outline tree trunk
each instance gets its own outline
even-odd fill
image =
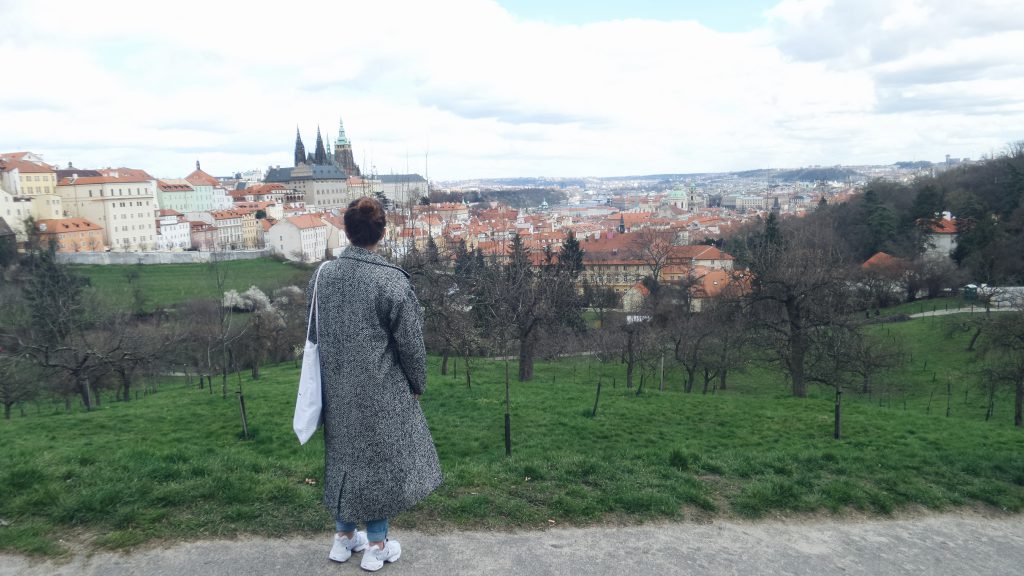
[[[9,420],[11,416],[11,411],[12,403],[8,402],[4,402],[4,418],[5,420]],[[596,403],[595,405],[595,411],[596,409]]]
[[[471,388],[471,368],[469,356],[468,350],[464,358],[464,368],[466,379],[466,384],[467,388]]]
[[[718,390],[727,390],[727,377],[728,371],[726,368],[722,368],[719,375],[719,383]]]
[[[871,379],[869,374],[864,374],[862,384],[862,392],[866,394],[870,394],[871,390]]]
[[[972,336],[968,346],[966,350],[969,351],[973,351],[976,343],[982,331],[982,329],[979,325]]]
[[[251,372],[251,376],[252,380],[258,380],[260,377],[260,362],[258,358],[254,358],[252,367]]]
[[[695,382],[695,377],[696,367],[685,367],[687,374],[687,378],[686,382],[684,386],[684,391],[687,393],[691,393],[693,389]]]
[[[634,332],[630,331],[627,340],[627,363],[626,386],[627,389],[632,388],[633,382],[633,376],[634,366],[636,362],[634,350],[633,346],[634,342]]]
[[[665,388],[664,381],[664,353],[663,353],[660,360],[659,373],[660,374],[659,379],[659,390],[663,392]]]
[[[505,403],[504,426],[504,436],[506,456],[511,456],[511,437],[510,414],[510,389],[509,366],[507,351],[506,347],[501,347],[506,351],[505,362]]]
[[[790,373],[792,380],[792,392],[795,397],[803,398],[807,396],[804,367],[805,351],[802,346],[794,345],[790,357]]]
[[[448,374],[449,351],[446,347],[443,352],[441,365],[440,369],[440,373],[443,377]]]
[[[127,402],[130,398],[131,377],[126,370],[122,370],[118,372],[121,378],[123,394],[123,400]]]
[[[789,352],[787,360],[787,365],[792,381],[792,390],[793,396],[803,398],[807,396],[805,377],[805,357],[808,347],[806,334],[803,330],[801,312],[794,298],[786,302],[787,315],[789,320]]]
[[[592,418],[596,416],[596,413],[600,396],[601,389],[602,379],[603,374],[599,374],[599,379],[597,384],[597,388],[594,406],[593,407],[591,416]]]
[[[83,405],[87,411],[91,411],[91,402],[89,385],[87,379],[83,377],[78,377],[78,391],[82,399]]]
[[[534,366],[534,343],[532,337],[528,336],[520,340],[519,363],[519,381],[528,381],[532,379]]]
[[[1015,427],[1020,427],[1024,426],[1024,379],[1018,379],[1016,383],[1015,392],[1015,412],[1014,421]]]

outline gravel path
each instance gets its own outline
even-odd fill
[[[587,576],[679,575],[712,576],[769,574],[818,576],[825,575],[1024,575],[1024,515],[986,516],[970,514],[945,514],[898,520],[839,520],[688,523],[662,523],[622,528],[555,528],[542,531],[500,532],[456,532],[434,535],[397,529],[391,534],[403,544],[402,560],[384,567],[380,574],[425,576],[500,575],[530,576],[583,574]],[[126,554],[112,553],[80,554],[56,562],[32,560],[10,555],[0,555],[0,576],[64,575],[147,576],[184,575],[297,575],[301,576],[363,574],[358,565],[359,554],[340,566],[327,560],[330,534],[317,537],[253,538],[185,543],[139,549]]]

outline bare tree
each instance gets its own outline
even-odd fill
[[[983,353],[989,365],[986,376],[992,384],[999,383],[1009,386],[1014,391],[1014,426],[1024,428],[1024,311],[1016,311],[999,314],[992,318],[989,328],[984,334]]]
[[[649,228],[645,228],[633,234],[633,240],[629,249],[630,256],[643,262],[651,279],[657,284],[661,283],[661,272],[669,264],[674,248],[675,235],[671,232],[656,230]]]
[[[906,356],[901,343],[894,339],[888,341],[878,336],[871,335],[859,330],[850,341],[847,353],[849,355],[848,370],[860,378],[861,383],[860,392],[867,394],[871,394],[874,377],[883,372],[894,369],[902,365]]]
[[[92,294],[85,291],[85,283],[65,266],[58,263],[52,245],[49,250],[37,250],[30,255],[28,277],[22,288],[30,317],[30,321],[7,335],[8,347],[23,356],[31,359],[40,367],[63,376],[58,382],[67,384],[59,388],[62,395],[75,392],[79,395],[86,410],[91,410],[93,402],[92,384],[110,369],[103,358],[116,352],[124,343],[123,337],[110,338],[110,334],[100,329],[102,308]]]
[[[621,357],[625,344],[624,338],[625,332],[615,325],[625,323],[625,316],[620,314],[609,315],[607,326],[603,323],[601,328],[590,333],[589,342],[592,350],[599,360],[595,402],[591,414],[592,418],[596,415],[607,364]]]
[[[35,399],[40,391],[40,375],[36,367],[25,359],[6,353],[0,353],[0,402],[4,407],[4,419],[10,419],[13,406]]]
[[[621,298],[612,287],[597,285],[588,282],[583,284],[583,299],[588,308],[596,313],[598,322],[598,328],[603,328],[605,324],[607,315],[612,312],[621,307]]]
[[[818,338],[826,335],[822,329],[832,325],[836,315],[848,312],[850,301],[846,270],[847,263],[832,229],[827,222],[817,220],[787,221],[785,226],[773,222],[773,214],[766,223],[764,231],[750,240],[748,247],[749,268],[753,275],[753,289],[749,299],[752,314],[761,328],[772,335],[778,357],[791,381],[793,395],[799,397],[807,396],[806,362],[808,353]]]

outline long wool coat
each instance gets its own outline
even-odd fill
[[[407,274],[371,251],[350,245],[336,260],[322,265],[317,289],[326,468],[323,502],[330,513],[346,521],[373,520],[390,517],[413,506],[442,484],[442,475],[432,438],[419,404],[412,394],[422,394],[426,384],[426,354],[423,340],[421,311]],[[306,293],[312,294],[313,278]]]

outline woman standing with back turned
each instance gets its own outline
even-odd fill
[[[363,197],[351,202],[344,216],[345,232],[351,243],[335,261],[322,265],[317,289],[326,468],[323,503],[336,519],[336,532],[329,558],[340,563],[348,560],[353,551],[364,551],[360,567],[373,572],[401,557],[399,542],[387,539],[388,518],[415,505],[441,484],[442,476],[434,445],[418,401],[426,386],[426,354],[423,340],[421,311],[407,273],[373,252],[384,233],[386,218],[383,206],[375,198]],[[365,522],[366,532],[356,531],[358,521]],[[313,279],[306,294],[312,295]]]

